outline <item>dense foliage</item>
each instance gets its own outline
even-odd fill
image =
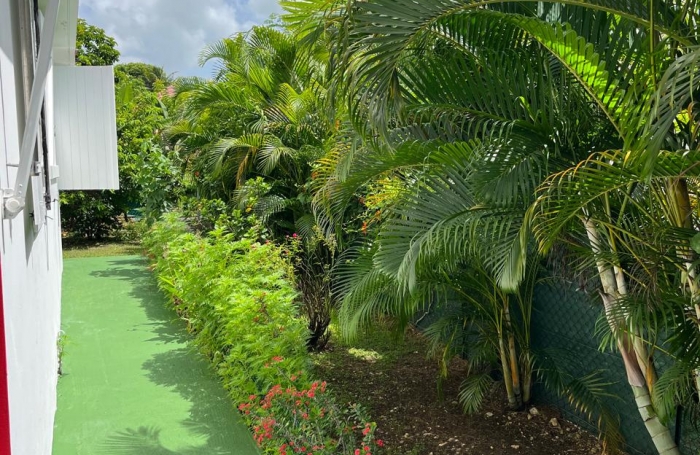
[[[76,64],[82,66],[107,66],[115,64],[119,59],[120,53],[116,48],[117,44],[114,38],[107,35],[103,29],[89,24],[83,19],[78,19],[77,30],[76,55]]]
[[[342,118],[330,113],[326,85],[326,61],[313,53],[288,31],[273,27],[254,27],[251,31],[213,44],[202,53],[202,62],[214,61],[217,71],[214,80],[185,79],[177,82],[173,122],[166,131],[172,147],[185,157],[186,169],[192,180],[198,196],[221,199],[231,207],[253,213],[264,223],[274,241],[283,242],[288,238],[297,238],[295,247],[298,284],[313,336],[309,340],[310,349],[322,349],[329,338],[327,329],[336,299],[331,290],[331,273],[337,254],[335,246],[337,239],[324,236],[313,211],[314,181],[318,160],[333,152],[342,140]]]
[[[103,239],[119,227],[119,216],[121,212],[111,195],[106,195],[99,191],[73,191],[61,193],[61,227],[63,231],[89,239]]]
[[[295,337],[275,339],[268,353],[284,359],[258,358],[267,371],[225,381],[254,395],[241,409],[261,419],[255,434],[266,439],[271,428],[269,408],[287,414],[293,397],[315,395],[314,382],[275,384],[267,374],[294,373],[285,366],[306,357],[305,347],[323,350],[332,313],[338,314],[342,335],[353,339],[380,316],[391,315],[404,327],[426,312],[438,315],[425,330],[442,365],[455,353],[469,359],[470,368],[459,397],[467,412],[477,411],[496,378],[505,386],[510,407],[520,410],[530,403],[533,382],[539,379],[596,422],[609,453],[619,451],[622,441],[605,383],[592,371],[560,371],[553,356],[531,350],[534,287],[543,276],[587,282],[600,302],[600,348],[618,352],[641,418],[659,453],[679,454],[670,426],[681,405],[696,412],[700,378],[699,183],[698,40],[699,5],[695,0],[524,2],[487,3],[468,0],[306,0],[286,3],[282,21],[216,42],[204,50],[201,63],[215,62],[213,80],[187,78],[159,87],[160,71],[142,66],[125,67],[120,139],[127,201],[144,201],[151,220],[178,199],[186,218],[209,238],[184,233],[176,240],[158,236],[164,225],[158,224],[149,241],[159,262],[171,240],[175,259],[185,248],[207,272],[188,270],[202,282],[216,281],[223,290],[178,288],[187,280],[165,286],[177,300],[188,315],[202,303],[241,296],[235,307],[208,308],[193,328],[200,338],[225,336],[207,327],[224,316],[254,324],[260,316],[259,281],[252,280],[244,290],[225,280],[233,257],[248,275],[259,278],[245,261],[254,257],[287,269],[286,290],[302,301]],[[656,367],[660,351],[674,363],[662,372]],[[286,248],[289,263],[278,258],[277,248]],[[165,129],[166,152],[155,136]]]
[[[128,63],[120,64],[116,67],[116,71],[124,73],[130,77],[141,81],[145,85],[148,90],[153,90],[158,89],[159,82],[162,85],[168,82],[169,79],[163,68],[148,64],[139,62]]]
[[[143,242],[152,256],[161,289],[168,295],[172,306],[186,322],[201,350],[213,363],[226,388],[253,430],[257,443],[268,453],[354,454],[356,450],[374,453],[378,442],[373,440],[374,424],[368,421],[360,406],[345,409],[338,405],[326,389],[326,383],[311,380],[309,373],[309,357],[304,341],[309,336],[304,319],[298,316],[291,264],[283,258],[281,248],[269,242],[260,244],[254,228],[237,240],[222,228],[215,229],[205,237],[187,232],[186,225],[175,211],[155,224]]]

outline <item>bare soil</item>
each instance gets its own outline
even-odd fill
[[[601,447],[595,436],[562,418],[556,410],[543,406],[516,412],[507,410],[504,392],[498,387],[494,388],[481,411],[473,415],[465,415],[457,399],[460,384],[466,373],[465,361],[454,359],[450,362],[448,379],[443,384],[444,401],[439,398],[437,383],[439,371],[437,362],[426,357],[427,344],[420,334],[411,330],[401,342],[386,334],[369,334],[351,346],[331,342],[329,350],[316,356],[317,374],[328,382],[340,399],[363,405],[378,424],[377,437],[386,441],[387,453],[391,455],[438,455],[457,454],[588,455],[601,453]]]

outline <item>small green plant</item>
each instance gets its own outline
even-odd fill
[[[68,340],[67,336],[64,331],[59,331],[57,339],[57,349],[58,371],[58,376],[62,376],[63,373],[62,368],[62,364],[65,351]]]
[[[373,363],[384,358],[381,354],[373,350],[369,350],[354,348],[349,348],[347,352],[357,358],[365,360],[365,361]]]

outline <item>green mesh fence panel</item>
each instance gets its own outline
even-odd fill
[[[610,408],[619,415],[621,431],[627,444],[626,450],[631,455],[653,455],[657,453],[638,412],[632,392],[628,384],[621,356],[616,352],[601,352],[600,339],[595,336],[597,322],[602,315],[602,304],[599,298],[592,297],[594,290],[590,294],[569,283],[553,280],[538,286],[535,291],[532,321],[532,348],[535,355],[550,358],[561,369],[578,378],[596,372],[609,384],[607,392],[617,398],[606,399]],[[549,404],[560,409],[565,418],[596,434],[597,429],[585,416],[575,410],[567,400],[553,392],[540,382],[536,382],[533,389],[533,404]],[[700,433],[687,418],[682,418],[679,437],[681,450],[684,455],[700,455]],[[459,309],[439,306],[416,321],[418,328],[424,329],[441,317]],[[658,371],[663,372],[670,359],[658,355],[655,360]],[[670,428],[675,435],[675,419]]]
[[[627,449],[630,454],[648,454],[652,455],[657,453],[637,410],[632,392],[627,382],[622,360],[619,353],[600,352],[600,340],[594,336],[596,323],[602,313],[602,305],[598,299],[591,298],[588,294],[567,283],[539,285],[535,292],[532,337],[533,350],[539,354],[551,355],[558,366],[579,377],[598,370],[604,379],[611,384],[608,391],[620,399],[611,399],[609,404],[620,416],[621,430],[628,445]],[[595,431],[594,427],[565,400],[548,390],[541,384],[537,384],[534,392],[535,400],[557,406],[567,418],[590,430]],[[680,439],[682,452],[687,455],[696,455],[700,453],[700,434],[686,419],[681,426]],[[656,362],[661,371],[668,362],[668,359],[658,358]]]
[[[696,455],[700,454],[700,430],[695,423],[690,421],[688,417],[682,419],[681,432],[681,437],[680,446],[683,453],[690,455]]]

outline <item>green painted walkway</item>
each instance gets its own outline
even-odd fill
[[[53,455],[252,455],[258,453],[250,434],[205,360],[191,346],[183,325],[166,307],[144,260],[138,257],[124,257],[71,259],[65,261],[63,284],[63,329],[67,337],[63,365],[63,375],[60,379]]]

